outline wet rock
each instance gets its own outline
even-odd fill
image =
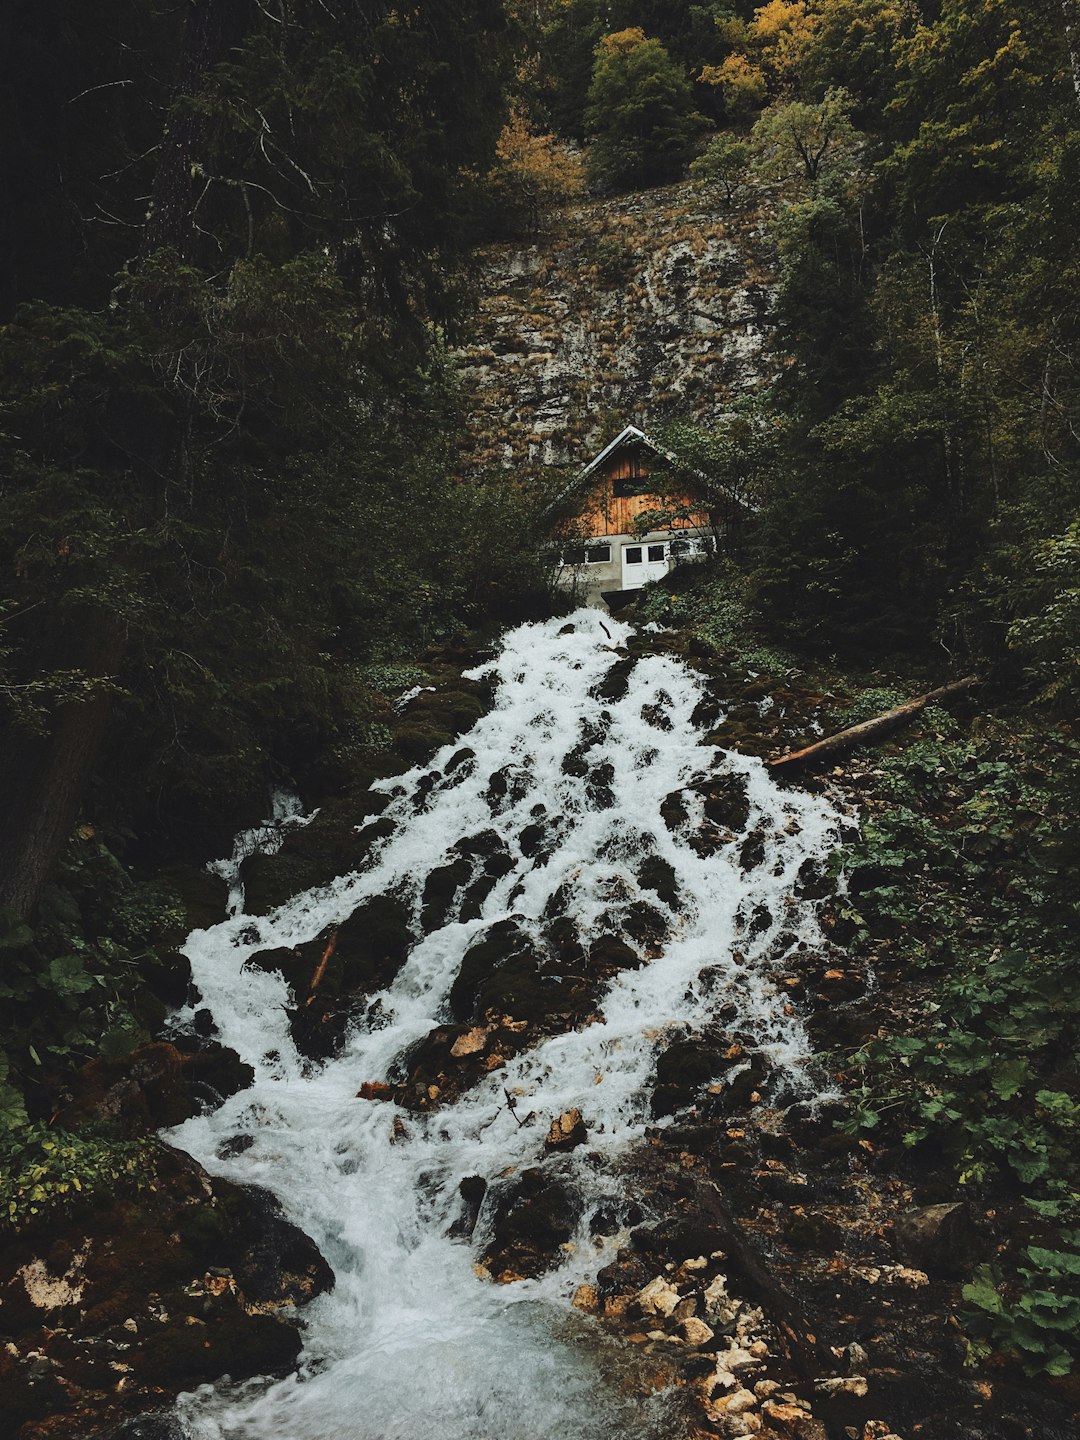
[[[485,1252],[482,1263],[499,1280],[536,1277],[555,1267],[563,1259],[559,1248],[569,1241],[577,1222],[578,1204],[571,1190],[559,1179],[537,1168],[525,1171],[520,1178],[501,1188],[496,1197],[492,1241]]]
[[[481,1023],[489,1016],[512,1017],[540,1027],[541,1034],[565,1028],[591,1011],[597,989],[595,978],[583,973],[567,973],[550,962],[513,920],[499,922],[467,950],[448,998],[451,1011],[458,1023]]]
[[[244,861],[240,870],[245,892],[245,910],[251,914],[265,914],[310,887],[327,884],[336,877],[358,869],[364,863],[375,840],[394,828],[388,820],[374,822],[357,829],[367,817],[385,807],[387,796],[366,792],[363,796],[328,801],[308,824],[288,829],[279,851],[271,855],[257,853]]]
[[[493,816],[499,815],[511,805],[523,799],[532,787],[533,782],[528,772],[518,766],[508,765],[495,772],[491,777],[485,793],[485,799]]]
[[[591,808],[598,811],[614,808],[615,800],[612,786],[614,779],[614,766],[609,762],[602,762],[589,770],[586,782],[586,792]]]
[[[448,1233],[453,1239],[469,1239],[474,1232],[482,1205],[488,1189],[487,1181],[481,1176],[467,1176],[460,1181],[458,1188],[463,1207],[462,1212],[452,1224]]]
[[[228,1239],[221,1249],[221,1258],[227,1261],[249,1309],[273,1310],[286,1306],[300,1306],[334,1287],[334,1273],[313,1241],[284,1216],[277,1201],[268,1191],[256,1186],[235,1186],[218,1179],[214,1188],[229,1212],[231,1226]],[[243,1237],[242,1248],[237,1246],[237,1237]]]
[[[449,917],[455,898],[462,887],[466,885],[472,875],[472,864],[463,857],[451,863],[438,867],[429,872],[423,891],[421,924],[427,934],[444,926]]]
[[[367,997],[390,984],[407,957],[413,941],[408,906],[395,895],[377,895],[365,900],[341,925],[330,927],[292,953],[297,957],[287,973],[298,1003],[290,1012],[290,1029],[299,1050],[310,1059],[321,1060],[337,1053],[349,1028],[363,1016]],[[316,975],[320,976],[317,989],[312,989]]]
[[[601,1300],[605,1302],[616,1297],[632,1297],[647,1284],[652,1272],[649,1266],[641,1256],[621,1251],[619,1257],[598,1272],[596,1283]]]
[[[0,1238],[0,1297],[5,1345],[0,1346],[0,1410],[8,1424],[56,1416],[52,1435],[99,1434],[122,1388],[125,1406],[160,1406],[164,1397],[229,1372],[234,1378],[283,1370],[293,1363],[301,1345],[294,1322],[279,1317],[332,1283],[332,1275],[314,1244],[283,1218],[269,1194],[212,1181],[190,1157],[149,1144],[140,1176],[144,1184],[75,1199],[64,1214]],[[78,1421],[61,1418],[77,1409]],[[158,1427],[144,1434],[169,1434]],[[27,1287],[27,1275],[41,1279]]]
[[[747,873],[758,868],[764,863],[765,855],[764,835],[759,826],[749,833],[741,844],[739,855],[740,868]]]
[[[588,1313],[596,1313],[600,1306],[599,1294],[596,1285],[584,1283],[577,1287],[572,1300],[572,1304],[575,1308]]]
[[[704,812],[706,820],[737,835],[745,830],[749,816],[749,801],[746,789],[746,781],[741,775],[733,774],[711,780],[705,790]]]
[[[101,1440],[189,1440],[188,1433],[180,1422],[169,1412],[158,1411],[130,1418],[107,1430],[101,1435]]]
[[[670,832],[676,832],[687,823],[689,817],[686,807],[684,792],[679,790],[667,796],[661,804],[660,809],[661,817]]]
[[[674,1313],[680,1299],[678,1290],[662,1276],[656,1276],[644,1287],[639,1292],[636,1297],[636,1302],[643,1313],[668,1317]]]
[[[893,1223],[893,1242],[896,1253],[904,1262],[935,1275],[946,1277],[958,1277],[967,1273],[980,1251],[980,1238],[969,1206],[962,1201],[928,1206],[902,1213]]]
[[[625,932],[633,940],[643,944],[656,943],[666,938],[669,930],[669,923],[667,918],[653,906],[643,901],[636,901],[629,907],[624,925]]]
[[[603,679],[594,688],[593,693],[598,699],[609,702],[616,702],[624,697],[629,686],[630,676],[637,663],[636,657],[632,657],[616,660]]]
[[[652,890],[663,903],[674,909],[679,907],[679,888],[675,871],[671,864],[659,857],[651,856],[641,863],[637,872],[637,881],[642,888]]]
[[[129,1135],[145,1134],[162,1127],[180,1123],[252,1083],[254,1069],[240,1061],[235,1052],[218,1045],[203,1046],[186,1055],[177,1045],[159,1042],[140,1048],[121,1060],[91,1060],[77,1073],[72,1083],[72,1100],[60,1115],[61,1124],[71,1129],[89,1123],[113,1125]]]
[[[276,947],[271,949],[255,952],[245,959],[242,969],[256,969],[268,974],[278,974],[291,982],[303,966],[304,961],[302,953],[299,949],[288,947]]]
[[[694,1103],[710,1083],[717,1081],[735,1066],[745,1062],[745,1053],[728,1035],[711,1033],[705,1035],[693,1036],[671,1042],[657,1059],[656,1082],[651,1102],[653,1115],[658,1118],[667,1115]]]
[[[557,1152],[570,1150],[585,1143],[587,1139],[587,1131],[580,1110],[574,1107],[553,1120],[545,1141],[546,1150]]]
[[[639,969],[643,962],[641,956],[630,946],[617,936],[608,935],[599,937],[590,947],[588,961],[590,972],[601,980],[606,980],[627,969]]]

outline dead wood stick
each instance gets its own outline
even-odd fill
[[[803,749],[775,758],[768,763],[771,770],[787,766],[799,766],[843,751],[891,732],[912,720],[930,703],[967,690],[980,683],[978,677],[972,675],[933,690],[864,722],[827,737]]]
[[[338,936],[338,932],[335,928],[331,933],[330,937],[313,975],[305,1005],[309,1006],[314,1000],[316,991],[324,976],[329,961],[335,950]]]

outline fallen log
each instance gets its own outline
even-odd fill
[[[839,753],[870,740],[883,736],[911,721],[929,704],[970,689],[980,683],[979,677],[972,675],[940,687],[857,725],[836,733],[799,750],[773,759],[767,763],[771,771],[786,767],[796,768]]]

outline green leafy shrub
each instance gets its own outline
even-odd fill
[[[151,1179],[156,1140],[120,1140],[102,1133],[66,1132],[38,1123],[0,1132],[0,1224],[19,1229],[32,1222],[56,1215],[77,1205],[97,1201],[140,1188]]]
[[[982,1269],[965,1291],[976,1345],[1015,1352],[1028,1372],[1067,1373],[1077,1349],[1076,1317],[1080,1314],[1080,1256],[1077,1251],[1080,1193],[1075,1177],[1080,1125],[1080,953],[1077,948],[1080,902],[1073,883],[1077,748],[1069,742],[1048,744],[1032,735],[979,744],[936,739],[924,731],[920,739],[877,765],[882,806],[873,811],[857,840],[840,851],[833,866],[848,884],[836,910],[855,947],[923,970],[922,1011],[909,1031],[872,1039],[851,1059],[857,1078],[848,1130],[877,1133],[909,1147],[929,1146],[951,1167],[959,1186],[1021,1204],[1008,1245],[995,1270]]]

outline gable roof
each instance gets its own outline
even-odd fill
[[[633,425],[627,425],[602,451],[579,472],[575,482],[585,479],[621,448],[629,444],[642,444],[658,455],[673,463],[676,463],[676,456],[653,440],[644,431]]]

